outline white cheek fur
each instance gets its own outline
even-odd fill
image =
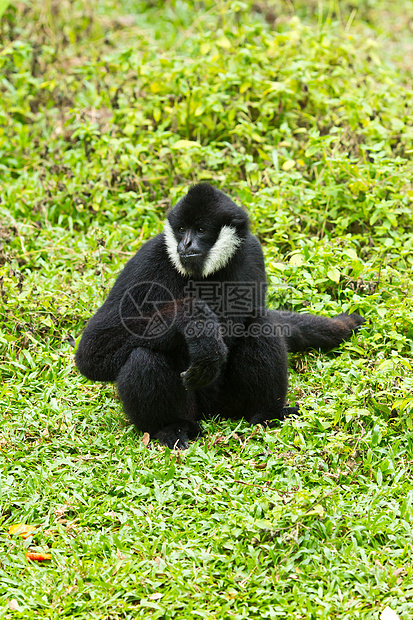
[[[202,276],[206,277],[223,268],[233,256],[241,243],[241,239],[237,235],[235,228],[228,226],[223,226],[215,243],[210,250],[205,261],[202,272]],[[186,270],[181,261],[177,249],[178,242],[174,235],[173,230],[168,220],[165,221],[164,231],[166,247],[170,260],[179,273],[184,276],[189,276],[192,274]]]
[[[212,247],[207,256],[202,272],[203,278],[221,269],[225,266],[235,253],[241,242],[241,240],[238,236],[235,229],[229,226],[223,226],[215,243]]]
[[[177,248],[178,242],[174,235],[173,230],[168,220],[165,221],[164,231],[166,247],[169,257],[172,263],[177,270],[180,274],[186,276],[190,275],[181,263],[179,255]]]

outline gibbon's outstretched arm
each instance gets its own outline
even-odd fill
[[[350,314],[343,313],[331,318],[303,313],[297,313],[285,311],[276,311],[270,310],[268,314],[271,322],[275,325],[280,326],[280,335],[282,335],[286,343],[288,351],[293,352],[303,352],[311,348],[326,351],[330,350],[346,340],[364,324],[365,319],[356,313]]]

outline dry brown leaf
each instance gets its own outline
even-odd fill
[[[21,606],[20,608],[18,601],[15,599],[13,599],[9,601],[8,606],[11,610],[18,611],[22,611]]]
[[[267,467],[267,463],[265,462],[261,462],[263,463],[255,463],[255,468],[257,469],[261,469],[261,470],[266,468]]]
[[[396,612],[389,607],[387,605],[382,612],[380,616],[380,620],[400,620],[400,618]]]
[[[20,524],[15,524],[9,527],[9,534],[13,535],[14,534],[20,535],[22,538],[26,539],[36,530],[36,526],[19,523]]]
[[[27,560],[38,561],[52,560],[52,554],[48,553],[43,553],[33,552],[27,551],[29,552],[26,552],[25,556]]]
[[[56,506],[53,510],[53,512],[56,518],[58,519],[62,517],[71,507],[71,505],[70,503],[66,503],[66,504]]]
[[[398,576],[407,572],[405,567],[399,567],[393,571],[393,576],[397,577]]]
[[[108,511],[104,513],[104,517],[105,516],[112,518],[117,518],[117,517],[116,513],[112,510],[110,511]]]
[[[148,446],[148,445],[150,441],[150,437],[149,433],[145,432],[142,439],[142,442],[145,447]]]
[[[136,24],[136,20],[135,15],[120,15],[122,16],[117,16],[115,21],[121,26],[125,28],[132,27]]]
[[[217,435],[215,439],[213,441],[212,446],[223,443],[225,441],[225,437],[222,435]]]

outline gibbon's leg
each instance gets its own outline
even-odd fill
[[[225,369],[215,385],[211,386],[212,390],[209,389],[198,391],[198,409],[207,416],[216,415],[226,418],[237,418],[244,417],[252,424],[257,424],[273,420],[281,420],[288,415],[296,412],[298,408],[284,408],[288,384],[287,371],[287,353],[283,339],[272,335],[267,335],[261,328],[263,324],[269,325],[267,319],[255,319],[254,324],[257,335],[249,335],[239,339],[230,350]]]
[[[331,318],[303,313],[304,314],[282,311],[268,311],[268,320],[279,328],[279,335],[284,337],[289,352],[301,352],[311,348],[327,351],[337,346],[342,342],[349,338],[366,320],[356,313],[350,314],[344,313]]]
[[[173,367],[167,355],[140,347],[133,350],[117,377],[117,389],[123,404],[124,410],[136,427],[143,432],[148,432],[153,439],[158,439],[162,444],[172,448],[184,449],[188,447],[188,440],[196,438],[202,432],[196,418],[196,409],[195,398],[193,394],[185,390],[180,374],[180,369]]]
[[[135,338],[124,329],[123,325],[112,325],[109,320],[102,327],[93,325],[97,322],[93,317],[84,331],[76,352],[76,364],[80,372],[90,380],[94,381],[111,382],[115,381],[120,371],[128,359],[133,348],[137,346],[134,342]]]

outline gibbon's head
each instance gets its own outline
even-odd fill
[[[231,259],[248,234],[249,220],[247,213],[222,192],[206,183],[201,183],[191,187],[186,196],[182,198],[170,212],[165,223],[164,232],[166,247],[170,260],[180,274],[184,276],[199,277],[206,277],[222,269]]]

